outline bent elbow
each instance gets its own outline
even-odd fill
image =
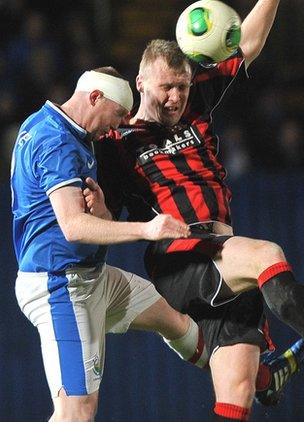
[[[260,54],[263,48],[263,44],[259,43],[247,43],[243,45],[240,45],[241,50],[246,63],[247,68]]]
[[[81,240],[78,232],[71,224],[67,224],[61,227],[61,229],[62,231],[66,241],[70,243],[76,242],[80,242]]]

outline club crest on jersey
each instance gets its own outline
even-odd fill
[[[175,155],[180,151],[187,148],[192,146],[199,145],[201,141],[194,133],[191,129],[184,129],[172,134],[173,135],[165,139],[161,143],[162,147],[157,146],[153,144],[149,144],[145,149],[141,148],[139,152],[138,160],[142,165],[149,160],[157,155],[165,154],[166,155]]]

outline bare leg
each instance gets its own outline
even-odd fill
[[[230,405],[237,406],[238,412],[244,412],[249,414],[252,404],[255,392],[255,385],[259,362],[260,351],[258,346],[247,344],[235,344],[237,345],[220,347],[212,356],[210,360],[210,365],[217,404],[223,406],[221,410],[227,409],[227,404],[230,411]],[[229,417],[225,413],[219,413],[223,417]]]
[[[190,319],[188,315],[182,314],[171,307],[165,299],[161,298],[151,306],[135,318],[129,328],[152,331],[156,331],[168,339],[176,339],[183,336],[188,330]]]
[[[132,323],[130,328],[136,329],[151,330],[159,332],[163,337],[167,345],[172,349],[183,359],[201,368],[205,366],[207,362],[207,354],[201,330],[195,322],[190,317],[175,310],[168,304],[164,298],[161,298],[136,318]]]
[[[303,337],[304,335],[304,314],[303,310],[304,302],[304,286],[296,282],[290,267],[286,260],[284,253],[278,245],[267,241],[263,241],[240,237],[233,237],[226,241],[221,252],[216,258],[216,263],[222,274],[226,283],[234,293],[238,293],[249,289],[258,285],[269,308],[277,317],[296,331]]]
[[[258,277],[264,270],[272,265],[282,261],[286,261],[285,255],[280,247],[274,243],[268,241],[258,240],[236,236],[229,239],[225,242],[222,250],[214,260],[219,269],[226,283],[234,293],[240,293],[258,287]]]
[[[49,422],[93,422],[94,420],[97,409],[98,397],[98,391],[88,395],[82,396],[66,396],[64,389],[61,389],[58,397],[53,399],[54,407],[54,412]]]
[[[254,397],[256,378],[259,365],[260,351],[259,347],[255,345],[245,344],[236,344],[236,345],[220,347],[212,356],[210,360],[210,365],[214,388],[217,402],[230,403],[243,407],[250,408]]]

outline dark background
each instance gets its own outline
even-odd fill
[[[0,356],[0,422],[45,422],[51,413],[51,404],[43,371],[38,337],[35,330],[19,311],[14,294],[14,282],[17,269],[12,247],[10,220],[9,170],[11,149],[20,123],[26,116],[39,107],[48,99],[61,103],[69,97],[80,74],[86,69],[111,64],[134,82],[141,53],[147,41],[153,38],[173,38],[175,22],[180,12],[192,2],[174,0],[52,1],[0,0],[0,21],[2,36],[0,42],[0,125],[1,129],[0,158]],[[302,35],[303,9],[301,0],[291,0],[281,4],[275,25],[261,56],[249,67],[250,79],[240,85],[215,116],[215,121],[222,138],[222,157],[229,171],[228,180],[234,191],[232,206],[236,233],[273,240],[283,246],[299,280],[304,280],[302,252],[304,245],[303,210],[304,206],[303,88]],[[106,422],[194,422],[210,420],[213,398],[212,388],[207,374],[179,360],[154,333],[129,333],[125,335],[109,335],[107,339],[107,354],[105,372],[101,390],[100,410],[96,420]],[[304,389],[303,374],[299,373],[289,385],[280,404],[273,410],[254,405],[252,421],[304,422]],[[142,257],[144,243],[111,248],[108,262],[144,275]],[[296,334],[271,317],[271,330],[280,351],[297,338]],[[227,1],[244,17],[255,1]]]

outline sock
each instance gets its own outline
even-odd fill
[[[279,371],[284,371],[284,385],[290,378],[290,376],[299,370],[299,364],[295,355],[291,348],[299,344],[303,343],[301,339],[289,348],[282,354],[274,358],[268,363],[260,363],[257,376],[256,383],[256,388],[257,392],[266,390],[270,387],[273,380],[273,377],[277,377],[279,373],[283,373]],[[289,368],[286,373],[286,369],[283,369],[285,367]],[[279,382],[275,384],[280,384]]]
[[[303,337],[304,335],[304,314],[303,310],[304,304],[304,286],[296,282],[292,273],[290,265],[286,262],[280,262],[271,266],[261,273],[258,279],[258,283],[264,298],[271,311],[282,321],[291,327]]]
[[[196,323],[190,318],[190,322],[189,327],[186,333],[180,338],[172,340],[164,339],[168,346],[176,352],[182,359],[187,361],[201,368],[203,368],[208,363],[208,358],[206,350],[204,343],[202,332]]]
[[[257,391],[261,391],[266,390],[269,386],[271,382],[271,372],[269,366],[265,365],[266,364],[261,363],[259,367],[256,382],[256,389]]]
[[[228,403],[223,403],[217,402],[215,405],[214,409],[214,413],[216,414],[214,421],[218,422],[223,421],[232,421],[234,422],[239,421],[248,421],[249,419],[250,413],[250,409],[241,407],[239,406]]]
[[[236,422],[241,421],[240,419],[230,418],[225,417],[217,414],[214,414],[214,416],[212,420],[214,422]]]
[[[258,284],[260,289],[262,288],[264,284],[268,282],[271,278],[283,272],[291,272],[292,270],[291,266],[286,262],[279,262],[273,265],[272,265],[264,270],[258,277]]]

